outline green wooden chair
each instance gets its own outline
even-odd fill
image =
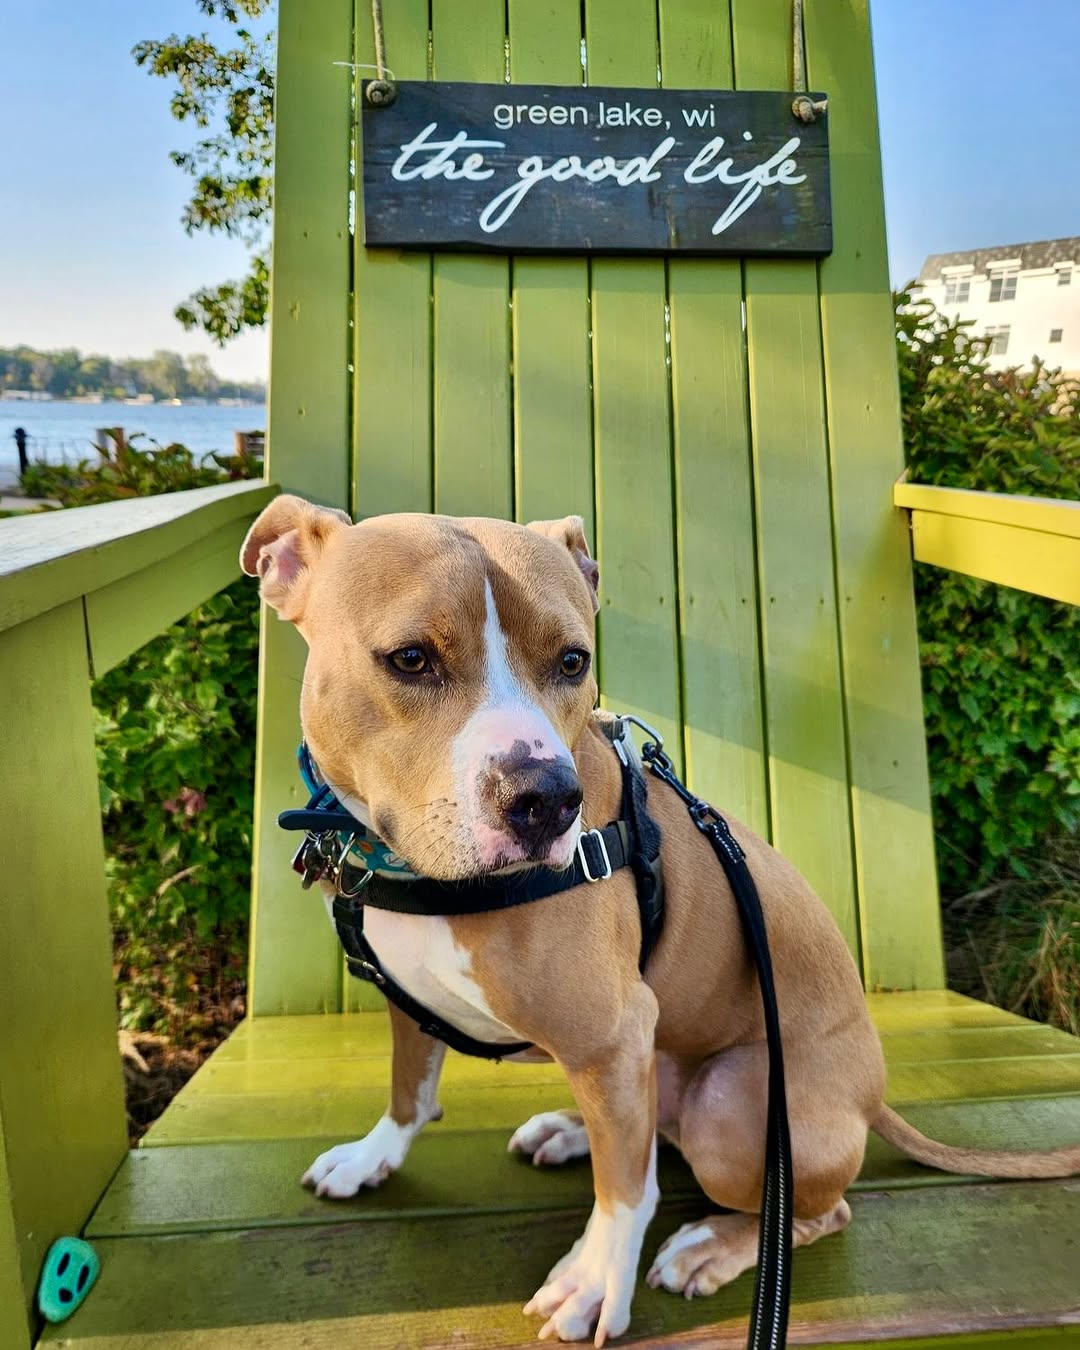
[[[270,476],[274,484],[365,515],[404,509],[533,518],[582,512],[601,564],[600,676],[607,703],[659,726],[695,788],[772,838],[828,902],[861,968],[890,1065],[889,1096],[920,1128],[957,1144],[1050,1146],[1080,1139],[1080,1042],[945,990],[912,593],[910,509],[919,557],[1008,584],[1080,601],[1079,508],[902,485],[902,458],[866,0],[808,5],[806,41],[811,86],[830,91],[835,251],[819,261],[435,256],[366,251],[350,232],[358,74],[340,63],[374,61],[367,0],[280,0]],[[10,731],[5,743],[0,972],[0,1346],[24,1350],[42,1331],[28,1308],[46,1247],[59,1233],[84,1231],[103,1258],[100,1282],[75,1317],[40,1340],[86,1350],[527,1345],[537,1329],[518,1309],[579,1230],[590,1199],[587,1167],[540,1172],[505,1156],[507,1133],[533,1111],[568,1101],[556,1069],[454,1060],[446,1073],[444,1122],[425,1131],[402,1174],[352,1203],[319,1201],[298,1186],[299,1173],[327,1141],[356,1137],[381,1112],[388,1079],[388,1024],[369,993],[348,979],[319,902],[298,889],[275,814],[300,800],[294,761],[302,645],[288,625],[264,625],[249,1019],[198,1073],[134,1153],[125,1154],[88,681],[236,575],[236,544],[272,489],[241,485],[10,523],[0,533],[0,679]],[[873,1141],[854,1196],[854,1226],[796,1258],[793,1324],[799,1342],[830,1345],[952,1337],[953,1344],[1080,1345],[1080,1190],[1075,1183],[980,1184],[923,1170]],[[581,82],[584,37],[590,83],[705,87],[787,87],[791,0],[384,0],[388,60],[399,78],[502,81]],[[630,1340],[687,1347],[741,1344],[751,1288],[746,1277],[708,1301],[688,1303],[640,1287]],[[704,1208],[686,1168],[665,1157],[657,1235]]]

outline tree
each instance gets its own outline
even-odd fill
[[[170,157],[193,181],[193,191],[181,218],[186,231],[220,232],[242,239],[252,251],[246,276],[201,288],[177,306],[175,316],[187,330],[201,328],[221,345],[247,328],[263,326],[268,304],[269,255],[268,230],[272,207],[273,32],[251,30],[244,20],[258,19],[272,8],[273,0],[195,0],[203,15],[232,30],[219,47],[207,32],[139,42],[132,53],[137,64],[156,76],[175,81],[170,110],[178,121],[194,125],[201,135],[191,149],[174,151]]]

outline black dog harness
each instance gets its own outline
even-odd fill
[[[364,932],[365,906],[414,915],[447,916],[492,912],[540,900],[578,887],[601,883],[625,867],[634,874],[641,929],[639,968],[643,973],[662,931],[664,915],[659,828],[647,812],[645,779],[626,747],[623,719],[601,724],[619,758],[623,789],[619,818],[602,828],[581,833],[573,863],[563,871],[538,866],[518,874],[482,876],[451,884],[412,874],[341,805],[320,778],[305,745],[299,751],[301,772],[313,794],[306,809],[282,812],[277,821],[282,828],[307,832],[292,862],[307,886],[323,878],[336,885],[331,914],[351,973],[378,986],[388,1000],[419,1025],[422,1031],[464,1054],[497,1060],[532,1048],[531,1042],[484,1042],[466,1034],[414,998],[384,968]]]
[[[604,828],[582,834],[573,866],[561,872],[539,867],[517,875],[478,878],[451,885],[416,876],[337,801],[327,784],[321,782],[305,746],[300,747],[300,767],[312,795],[307,809],[282,812],[278,822],[284,829],[305,831],[305,837],[292,862],[307,887],[322,878],[334,884],[333,918],[352,974],[375,983],[389,999],[428,1034],[467,1054],[497,1059],[532,1048],[529,1042],[485,1043],[466,1035],[413,998],[385,972],[363,931],[364,905],[412,914],[449,915],[492,912],[607,880],[616,871],[630,866],[635,878],[641,926],[639,969],[643,972],[662,930],[664,913],[659,829],[647,812],[645,779],[625,744],[627,722],[635,722],[652,738],[642,747],[642,758],[654,776],[668,785],[683,801],[697,829],[708,839],[728,878],[761,990],[769,1063],[766,1147],[756,1276],[747,1350],[783,1350],[789,1313],[793,1201],[793,1181],[780,1026],[770,954],[760,900],[742,849],[721,815],[682,785],[657,733],[634,716],[601,724],[620,760],[624,793],[619,818]]]

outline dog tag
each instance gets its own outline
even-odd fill
[[[307,890],[324,874],[325,864],[317,836],[308,833],[292,858],[292,869],[301,876],[303,889]]]

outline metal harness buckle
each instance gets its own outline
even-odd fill
[[[595,828],[581,834],[578,839],[576,849],[586,881],[590,883],[607,880],[612,876],[612,865],[601,830]],[[599,848],[605,870],[602,875],[594,875],[590,868],[584,847],[584,843],[587,838],[595,839],[596,843]]]

